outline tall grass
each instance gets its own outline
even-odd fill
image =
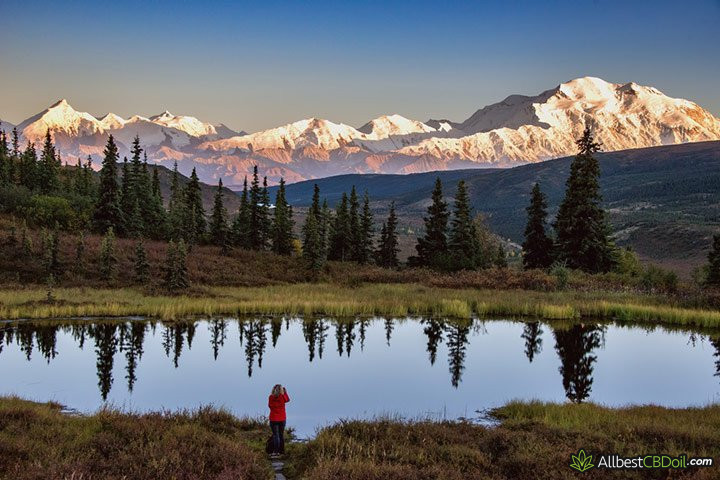
[[[455,318],[468,318],[472,316],[525,316],[561,320],[587,317],[638,322],[658,322],[689,326],[720,327],[720,311],[681,307],[661,296],[605,292],[547,292],[516,290],[447,289],[414,284],[363,284],[357,287],[306,283],[257,287],[207,287],[184,296],[151,295],[132,288],[108,289],[80,288],[63,288],[54,291],[55,302],[46,302],[46,290],[38,288],[0,290],[0,318],[9,319],[140,315],[169,320],[190,316],[273,314],[349,316],[431,316]]]

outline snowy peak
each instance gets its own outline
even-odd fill
[[[99,119],[100,126],[105,130],[112,130],[122,128],[127,122],[121,117],[113,113],[109,113]]]
[[[18,127],[24,137],[29,140],[36,142],[44,136],[49,129],[54,134],[61,133],[71,136],[82,136],[91,135],[103,131],[99,121],[89,113],[76,111],[64,98],[51,106],[42,112],[22,122]]]
[[[370,121],[357,130],[365,134],[369,137],[367,138],[378,139],[386,138],[393,135],[406,135],[414,133],[424,133],[436,131],[436,129],[418,121],[408,119],[398,114],[384,115]]]
[[[158,115],[150,117],[150,121],[154,123],[182,131],[194,137],[213,135],[217,134],[215,127],[211,124],[202,122],[195,117],[187,116],[177,116],[172,114],[167,110]]]

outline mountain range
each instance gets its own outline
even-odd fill
[[[536,96],[511,95],[501,102],[479,109],[465,121],[433,120],[422,122],[395,114],[380,116],[357,128],[319,118],[309,118],[275,128],[254,133],[236,132],[224,125],[214,125],[190,116],[178,116],[168,112],[148,117],[136,115],[126,119],[112,113],[97,117],[75,109],[64,99],[17,125],[23,143],[30,141],[39,144],[49,128],[65,163],[75,163],[78,157],[93,156],[98,167],[108,135],[112,134],[118,142],[121,155],[127,155],[133,138],[139,134],[150,161],[169,167],[176,161],[181,172],[187,174],[195,167],[202,181],[215,184],[220,177],[230,187],[238,188],[254,166],[274,184],[283,176],[288,183],[348,173],[392,173],[401,174],[486,167],[510,167],[574,154],[575,140],[586,126],[590,126],[606,151],[610,151],[720,139],[720,120],[694,102],[668,97],[655,88],[632,83],[618,84],[590,76],[567,81]],[[2,128],[8,131],[13,125],[3,121]]]

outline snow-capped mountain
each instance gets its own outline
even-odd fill
[[[396,114],[378,117],[358,128],[317,118],[309,118],[275,128],[249,134],[235,132],[223,125],[212,125],[189,116],[177,116],[167,112],[151,117],[134,116],[128,119],[109,113],[99,119],[87,113],[75,111],[65,100],[18,124],[23,139],[39,142],[49,128],[65,160],[74,161],[73,156],[101,155],[108,134],[114,134],[124,155],[135,135],[139,135],[150,160],[171,166],[176,160],[182,173],[189,173],[194,166],[203,182],[214,183],[221,177],[227,186],[240,186],[244,177],[256,166],[273,183],[283,177],[289,182],[345,173],[406,173],[474,167],[507,167],[575,153],[575,141],[587,124],[591,126],[606,151],[720,139],[720,120],[693,102],[671,98],[654,88],[631,83],[615,84],[590,76],[569,81],[535,96],[511,95],[501,102],[480,109],[464,121],[439,120],[415,121]],[[12,128],[3,122],[6,131]]]
[[[28,141],[40,144],[49,129],[63,157],[68,161],[73,157],[101,154],[108,135],[112,134],[116,138],[122,154],[126,154],[135,136],[139,135],[145,148],[158,150],[164,147],[175,149],[185,148],[194,143],[237,135],[234,131],[223,125],[217,126],[202,122],[194,117],[173,115],[168,112],[148,118],[137,115],[125,119],[111,112],[98,118],[88,113],[75,110],[66,100],[63,99],[17,125],[23,143]],[[12,126],[3,122],[2,128],[7,131],[11,130]]]

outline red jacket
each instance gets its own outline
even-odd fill
[[[284,394],[277,396],[277,397],[271,394],[269,397],[268,404],[270,410],[269,421],[286,421],[286,417],[285,404],[291,400],[288,395],[286,391]]]

